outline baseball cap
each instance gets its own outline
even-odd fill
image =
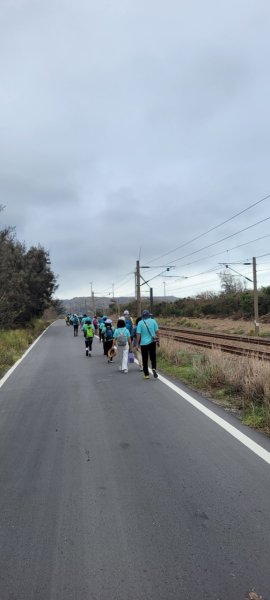
[[[150,316],[150,314],[148,310],[144,310],[142,313],[142,317],[145,318],[151,317]]]
[[[129,315],[129,311],[127,310],[126,309],[123,313],[124,317],[125,316]]]

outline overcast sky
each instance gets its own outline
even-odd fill
[[[132,295],[134,291],[134,272],[136,260],[140,257],[142,265],[157,268],[141,272],[148,280],[172,265],[175,269],[152,280],[154,294],[182,296],[220,288],[219,263],[230,262],[232,268],[252,279],[252,267],[240,264],[254,256],[258,257],[258,285],[270,285],[270,254],[270,216],[270,198],[258,202],[270,193],[270,0],[83,0],[2,0],[0,7],[0,201],[6,208],[0,215],[2,225],[15,226],[18,240],[29,246],[39,244],[49,251],[53,270],[58,277],[57,298],[90,295],[90,281],[96,295],[112,292],[113,282],[115,295]],[[253,207],[219,227],[215,227],[256,203]]]

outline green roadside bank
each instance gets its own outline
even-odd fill
[[[50,325],[52,321],[40,319],[35,319],[27,327],[10,330],[0,330],[0,378],[2,378],[9,369],[20,359],[23,354],[41,333]]]

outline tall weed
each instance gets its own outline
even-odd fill
[[[30,324],[26,329],[17,329],[5,331],[0,331],[0,377],[2,377],[9,368],[15,363],[31,344],[46,328],[50,323],[41,319],[37,319]]]
[[[230,399],[230,403],[241,409],[253,423],[258,419],[257,426],[261,427],[262,421],[265,428],[270,430],[270,363],[253,357],[240,357],[223,353],[217,349],[210,350],[206,349],[199,352],[194,352],[194,348],[183,346],[173,340],[161,340],[161,347],[160,352],[163,358],[176,365],[190,364],[188,382],[193,384],[197,388],[208,391],[213,395],[225,396]]]

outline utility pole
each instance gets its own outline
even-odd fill
[[[140,284],[140,262],[138,259],[136,262],[136,271],[135,275],[136,285],[136,296],[137,312],[137,316],[138,318],[141,314],[141,303]]]
[[[150,287],[150,311],[152,315],[154,311],[153,298],[153,289],[154,288]]]
[[[90,282],[91,290],[91,295],[92,305],[93,317],[95,314],[95,301],[93,287],[93,282]]]
[[[164,280],[163,284],[164,288],[164,299],[166,296],[166,283]]]
[[[254,317],[255,331],[255,335],[259,335],[259,319],[258,300],[257,279],[256,258],[257,257],[253,257],[253,278],[254,298]]]

